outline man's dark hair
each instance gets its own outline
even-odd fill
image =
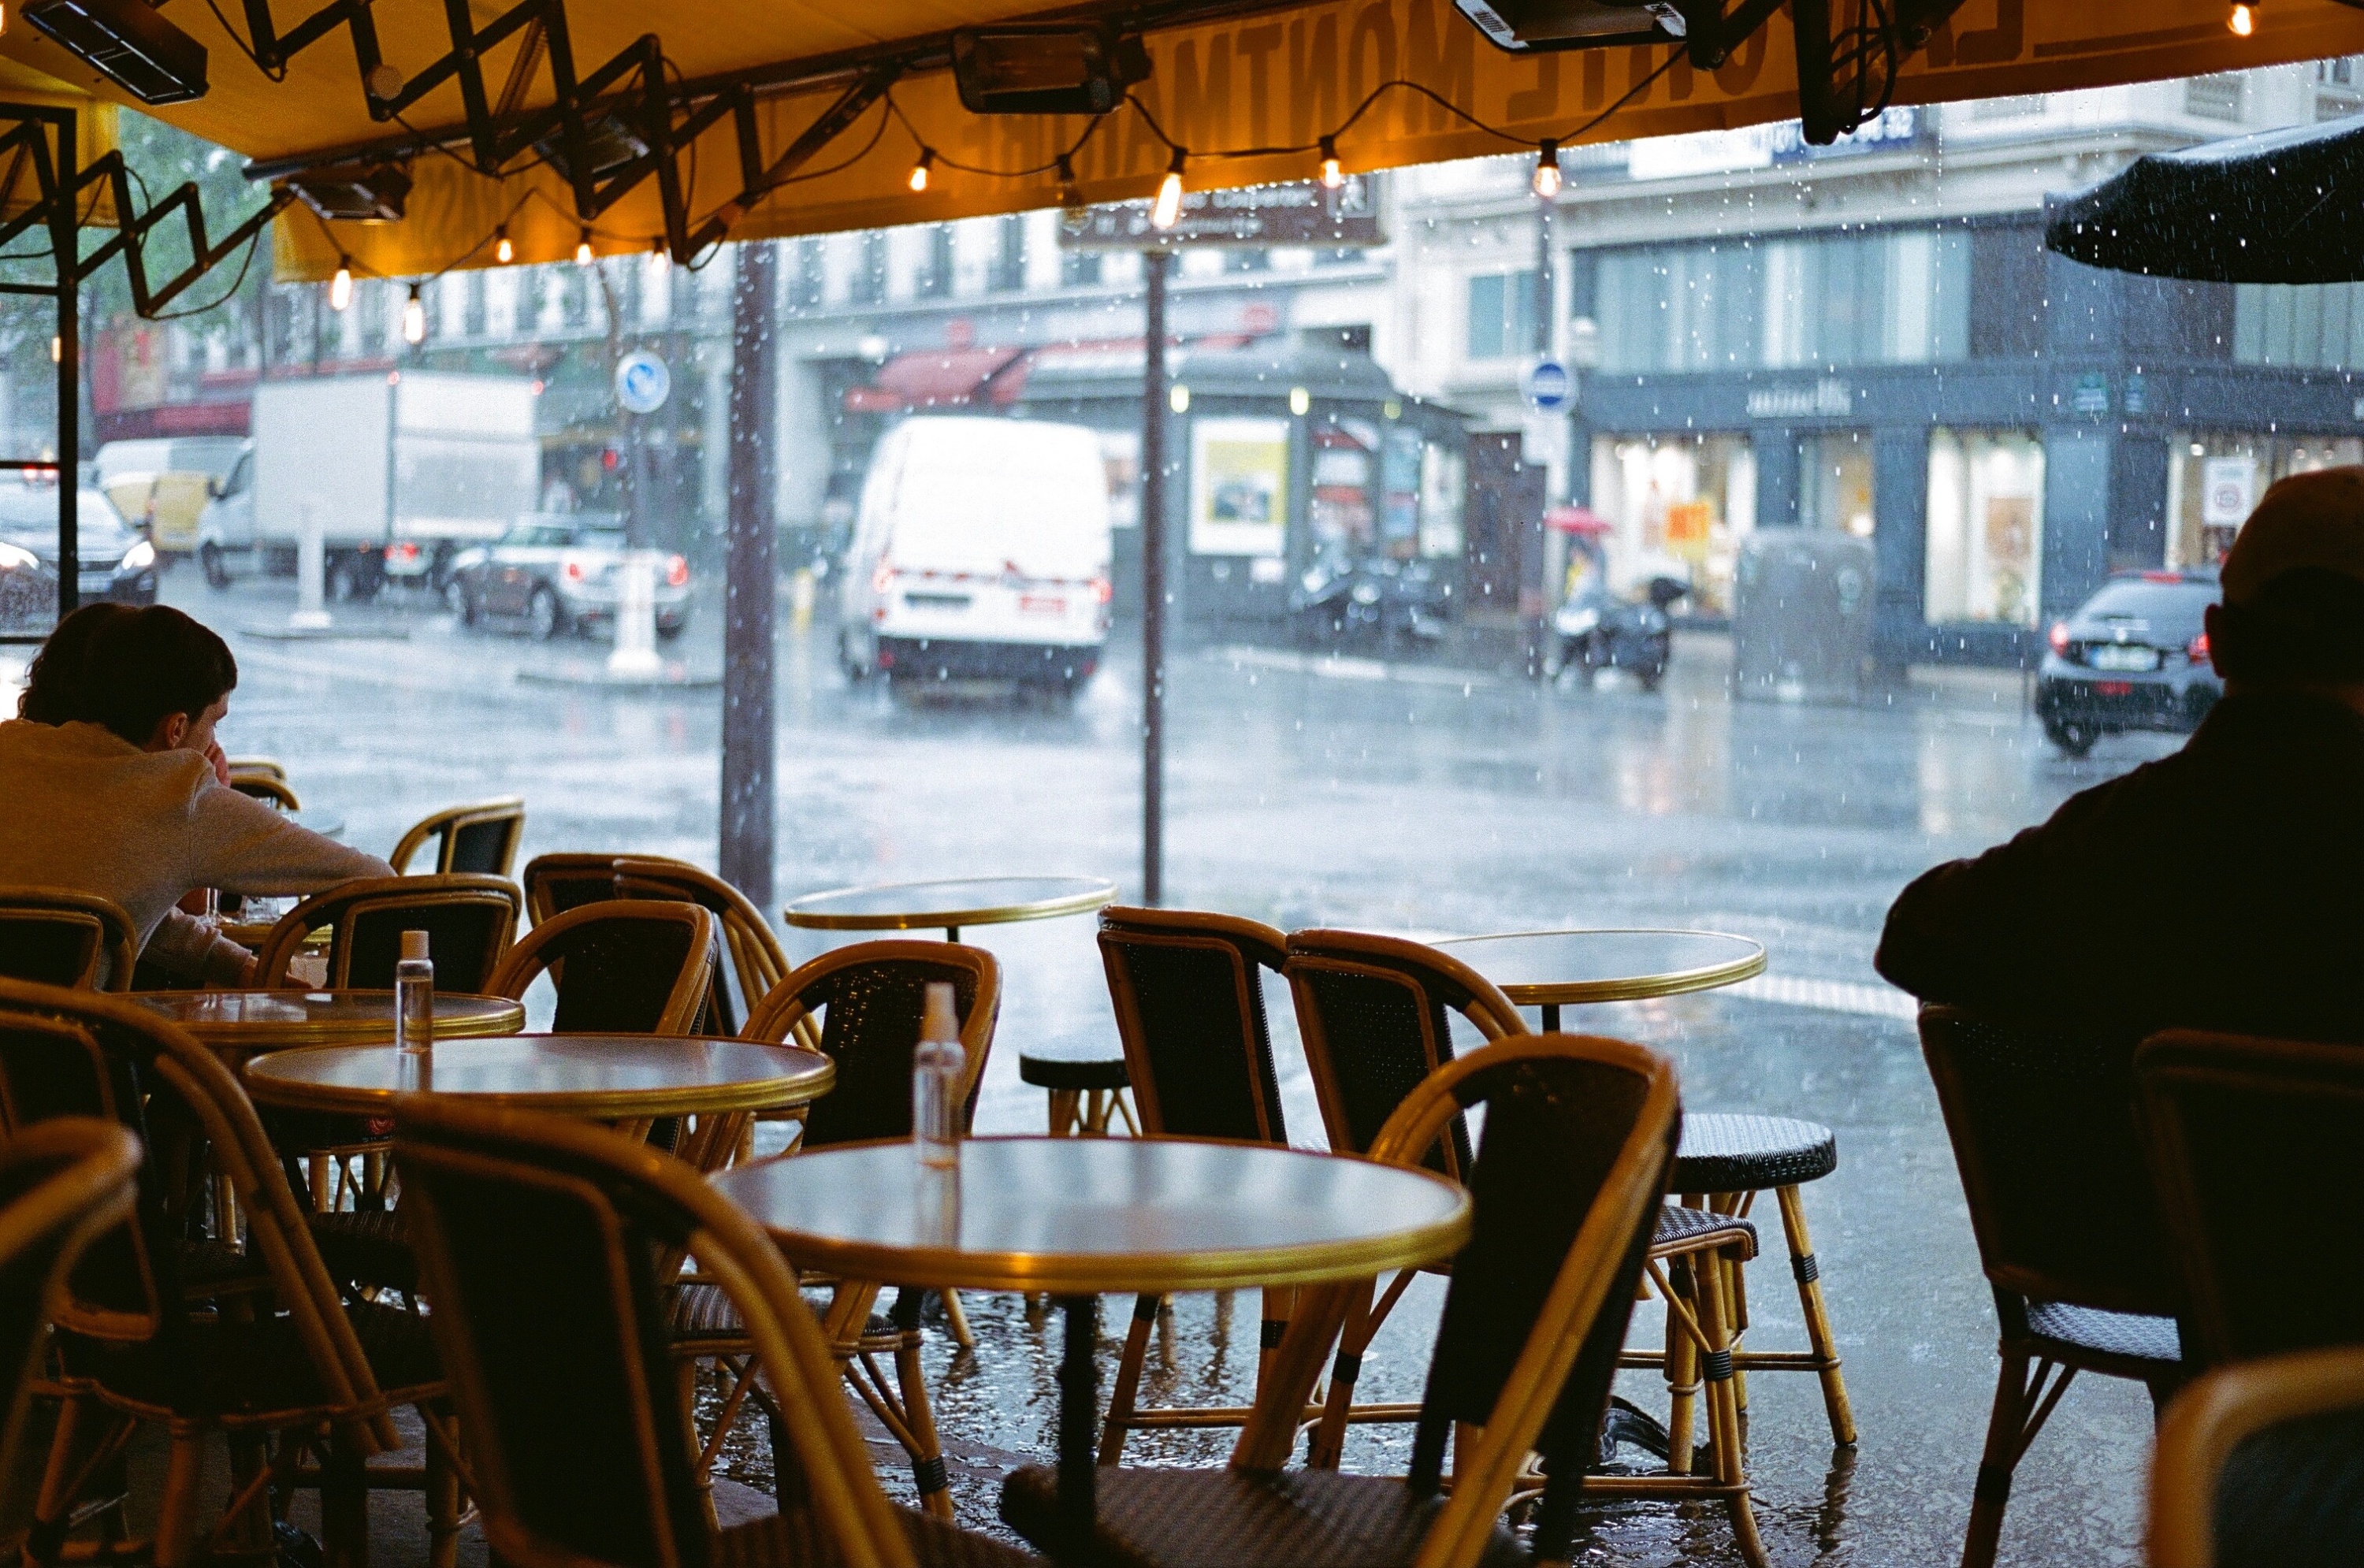
[[[134,746],[145,746],[162,721],[174,713],[196,717],[237,685],[237,668],[229,648],[215,632],[177,609],[154,605],[106,621],[93,639],[85,658],[80,717],[98,722]]]
[[[2260,684],[2334,684],[2364,683],[2364,583],[2347,574],[2318,567],[2299,567],[2279,573],[2264,584],[2247,604],[2219,606],[2217,633],[2211,646],[2212,660],[2225,677]]]
[[[84,710],[84,680],[90,647],[97,632],[118,617],[135,613],[129,606],[110,602],[84,606],[60,621],[31,662],[17,706],[18,717],[53,727],[89,717]]]

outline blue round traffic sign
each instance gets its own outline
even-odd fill
[[[670,373],[664,362],[652,353],[636,350],[620,359],[615,373],[615,386],[619,403],[629,412],[639,416],[654,413],[665,404],[670,393]]]
[[[1567,406],[1574,395],[1574,378],[1566,366],[1554,360],[1544,359],[1537,361],[1527,370],[1522,379],[1522,393],[1529,405],[1540,412],[1556,412]]]

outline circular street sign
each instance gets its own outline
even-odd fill
[[[615,387],[619,402],[630,414],[645,415],[656,412],[669,398],[671,374],[663,361],[647,351],[633,351],[619,361],[615,374]]]
[[[1527,370],[1522,379],[1522,392],[1529,406],[1542,412],[1556,412],[1567,406],[1573,396],[1574,379],[1567,368],[1556,361],[1546,359],[1536,362]]]

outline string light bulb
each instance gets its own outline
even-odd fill
[[[53,363],[62,363],[62,336],[52,335],[50,345],[50,356]]]
[[[340,255],[340,261],[329,286],[329,302],[332,311],[343,312],[351,303],[353,282],[348,258]]]
[[[653,240],[648,261],[649,269],[652,273],[663,273],[669,269],[671,259],[665,240],[662,236]]]
[[[574,261],[579,266],[590,266],[595,260],[590,229],[586,227],[580,230],[578,244],[574,252]]]
[[[924,193],[929,187],[931,169],[935,157],[933,150],[922,147],[908,178],[909,189],[914,193]]]
[[[1187,150],[1177,146],[1173,150],[1171,161],[1154,198],[1150,214],[1152,226],[1160,230],[1170,230],[1179,220],[1183,192],[1183,173],[1188,157]]]
[[[426,333],[426,313],[419,284],[415,282],[410,284],[402,317],[402,334],[406,342],[414,345],[423,342]]]
[[[1084,211],[1086,204],[1068,156],[1061,153],[1054,161],[1058,181],[1058,203],[1062,210],[1071,217],[1078,217]]]
[[[1339,189],[1344,183],[1344,176],[1337,154],[1333,137],[1325,135],[1320,138],[1320,181],[1324,187],[1331,190]]]
[[[496,229],[495,247],[496,261],[502,264],[509,264],[515,258],[515,247],[503,226]]]
[[[1534,193],[1538,197],[1547,200],[1555,198],[1562,189],[1563,180],[1558,160],[1559,145],[1556,139],[1545,139],[1540,145],[1538,159],[1532,183]]]
[[[2228,29],[2237,37],[2247,38],[2255,33],[2257,5],[2246,3],[2236,3],[2232,6],[2227,19]]]

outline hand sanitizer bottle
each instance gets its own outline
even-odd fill
[[[957,1165],[961,1111],[960,1095],[965,1062],[955,1018],[953,987],[946,983],[929,984],[920,1036],[913,1059],[913,1136],[921,1165],[944,1170]]]

